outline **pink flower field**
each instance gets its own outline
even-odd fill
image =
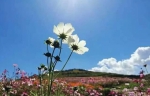
[[[118,77],[105,77],[101,76],[97,77],[60,77],[55,79],[52,85],[52,91],[51,89],[52,95],[53,96],[150,96],[150,88],[143,89],[146,83],[146,80],[145,82],[142,75],[141,77],[142,71],[140,75],[139,74],[139,79],[122,78]],[[0,83],[0,94],[2,94],[2,96],[47,96],[45,95],[39,95],[46,93],[48,89],[47,88],[48,83],[46,73],[44,77],[41,82],[38,76],[39,75],[36,75],[28,76],[26,72],[22,71],[21,69],[14,65],[16,71],[15,72],[15,77],[13,78],[9,78],[8,75],[8,71],[6,70],[4,70],[0,77],[1,82]],[[42,93],[40,93],[40,90],[43,90]]]

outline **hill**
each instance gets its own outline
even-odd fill
[[[91,77],[92,75],[92,77],[96,76],[94,77],[99,76],[104,76],[107,77],[105,76],[110,77],[122,77],[135,78],[139,78],[139,75],[126,75],[113,73],[99,72],[95,72],[82,69],[70,69],[62,71],[60,75],[58,76],[61,77]],[[59,71],[55,71],[55,73],[61,72]]]

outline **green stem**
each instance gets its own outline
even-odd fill
[[[57,60],[55,60],[53,68],[53,72],[57,63]]]
[[[52,71],[54,75],[54,71],[57,61],[55,60]]]
[[[54,47],[52,54],[50,58],[50,64],[49,69],[50,67],[49,72],[49,79],[48,83],[49,81],[48,88],[48,96],[51,96],[51,91],[52,85],[50,79],[51,81],[52,76],[51,75],[52,67],[53,63],[52,65],[53,61],[52,60],[55,49]]]
[[[145,68],[148,74],[148,71],[146,67]]]
[[[47,52],[49,52],[48,45],[47,43]]]
[[[50,91],[51,91],[51,90],[53,83],[54,70],[55,66],[57,61],[55,61],[53,67],[52,66],[52,71],[50,81]],[[50,93],[50,96],[51,96],[51,92]]]
[[[41,79],[42,79],[40,74],[40,94],[42,95],[42,80]]]
[[[61,70],[61,71],[60,70],[58,74],[55,74],[57,75],[53,78],[56,78],[61,72],[62,70],[63,72],[63,70],[68,62],[73,52],[73,50],[72,50],[69,56],[62,69]]]
[[[49,70],[48,60],[48,56],[47,58],[47,66]],[[47,46],[47,52],[49,52],[48,47],[48,43]]]
[[[47,56],[47,65],[48,69],[50,69],[49,64],[49,58]]]
[[[38,74],[39,72],[39,76],[40,88],[40,96],[42,93],[41,84],[42,86],[41,77],[41,70],[39,70]]]
[[[62,46],[62,38],[61,40],[60,48],[59,57],[60,57]]]
[[[16,68],[14,66],[14,72],[15,82],[16,80],[16,73],[15,72]]]
[[[47,57],[47,63],[48,71],[50,68],[49,61],[49,57]],[[48,45],[47,43],[47,52],[49,52]],[[49,84],[48,86],[48,95],[49,93]]]
[[[54,70],[57,63],[57,61],[55,60],[52,71],[52,78],[54,75]],[[59,58],[61,53],[62,47],[62,38],[61,40],[60,49],[59,54]],[[53,83],[53,79],[52,81],[53,77],[51,80]]]

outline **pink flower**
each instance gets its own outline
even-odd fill
[[[90,96],[93,96],[94,94],[95,93],[90,93]]]
[[[150,88],[147,88],[147,92],[150,96]]]
[[[140,87],[143,87],[145,85],[142,83],[141,82]]]
[[[23,96],[27,96],[29,95],[25,92],[24,92],[20,95]]]
[[[6,93],[3,93],[2,96],[7,96]]]
[[[134,90],[137,91],[138,89],[138,87],[134,87],[133,91]]]
[[[140,78],[143,78],[144,76],[144,74],[140,74]]]
[[[83,83],[87,82],[83,79],[81,79],[81,82]]]
[[[113,91],[110,92],[111,95],[115,95],[117,93]]]
[[[128,96],[135,96],[135,93],[133,92],[128,92]]]

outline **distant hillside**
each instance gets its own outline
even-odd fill
[[[112,73],[100,72],[96,72],[90,71],[83,69],[74,69],[76,68],[72,69],[64,70],[62,72],[58,71],[55,71],[54,74],[56,74],[60,72],[59,76],[57,77],[95,77],[99,76],[110,77],[117,77],[128,78],[132,78],[130,79],[135,78],[139,78],[139,75],[127,75]],[[145,79],[150,80],[150,74],[146,75],[145,74]]]
[[[113,73],[99,72],[95,72],[82,69],[70,69],[62,71],[60,75],[58,76],[63,77],[85,77],[96,76],[100,76],[115,77],[122,77],[135,78],[139,78],[139,75],[126,75]],[[58,73],[60,71],[55,71],[55,73]]]
[[[145,79],[150,80],[150,74],[147,74],[145,77]]]

